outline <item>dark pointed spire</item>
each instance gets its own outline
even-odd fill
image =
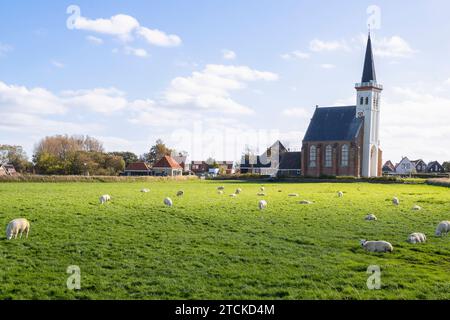
[[[374,61],[372,49],[372,45],[371,41],[370,32],[369,33],[366,52],[365,58],[364,67],[362,78],[362,83],[370,82],[371,80],[376,81],[376,77]]]

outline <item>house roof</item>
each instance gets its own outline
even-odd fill
[[[396,170],[395,169],[395,167],[393,163],[389,160],[383,165],[383,170],[384,170],[386,169],[384,168],[389,169],[392,171]]]
[[[281,155],[279,169],[286,170],[300,170],[301,168],[301,152],[286,152]]]
[[[186,163],[187,157],[188,156],[173,156],[172,158],[179,164],[181,165],[182,163]]]
[[[135,163],[131,163],[126,167],[125,171],[148,171],[151,169],[147,163],[143,162],[133,162]]]
[[[326,107],[316,108],[315,112],[309,126],[304,138],[304,142],[313,141],[350,141],[356,138],[363,124],[363,118],[356,118],[356,106],[345,106],[341,107]]]
[[[366,51],[365,57],[364,68],[362,78],[362,83],[366,83],[372,81],[376,81],[376,75],[374,61],[372,49],[372,46],[370,34],[369,34]]]
[[[182,169],[182,167],[170,156],[165,156],[162,158],[153,165],[153,168],[165,168],[178,169]]]

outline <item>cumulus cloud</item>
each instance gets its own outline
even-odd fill
[[[144,38],[147,42],[153,45],[164,47],[172,47],[179,46],[182,42],[180,37],[176,35],[171,35],[159,30],[155,29],[151,29],[144,27],[140,27],[137,32],[140,36]]]
[[[128,102],[125,96],[125,93],[114,88],[94,88],[96,89],[84,90],[73,90],[63,91],[60,98],[67,107],[72,109],[75,108],[84,108],[90,111],[106,114],[110,114],[123,109],[127,107]]]
[[[223,59],[228,60],[235,60],[237,56],[235,52],[231,50],[225,49],[223,50],[222,51]]]
[[[214,65],[206,65],[204,70],[200,72],[194,72],[188,77],[178,77],[173,80],[164,94],[165,103],[171,105],[183,105],[194,106],[201,109],[219,111],[226,113],[245,114],[249,114],[254,113],[252,109],[233,100],[230,95],[232,91],[240,90],[246,87],[247,83],[259,80],[270,81],[277,81],[278,75],[270,72],[260,71],[252,69],[246,66],[236,66]]]
[[[91,35],[86,37],[86,40],[95,45],[101,45],[105,42],[102,39]]]
[[[348,45],[346,41],[342,40],[325,41],[317,39],[315,39],[310,42],[309,49],[314,52],[335,51],[351,51],[351,49]]]
[[[298,50],[287,53],[283,54],[282,53],[281,58],[285,60],[290,60],[299,59],[301,60],[310,58],[310,54]]]
[[[127,55],[131,55],[136,56],[141,58],[145,58],[149,56],[148,52],[144,49],[140,48],[135,48],[128,46],[127,45],[124,49],[124,50]]]
[[[282,115],[288,117],[293,117],[298,118],[307,119],[311,117],[312,113],[307,110],[303,108],[287,108],[289,109],[285,109],[282,111]]]
[[[374,54],[381,57],[400,58],[409,57],[418,51],[413,49],[408,42],[399,36],[393,36],[391,37],[385,37],[378,39],[374,38]]]

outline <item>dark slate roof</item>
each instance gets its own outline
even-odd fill
[[[279,169],[286,170],[300,170],[301,168],[301,152],[286,152],[281,155]]]
[[[369,33],[369,35],[367,45],[367,47],[365,57],[364,68],[362,78],[362,83],[370,82],[371,80],[376,81],[376,75],[374,61],[372,49],[371,38]]]
[[[347,106],[343,107],[332,107],[316,108],[315,112],[309,126],[304,138],[304,142],[313,141],[351,141],[357,136],[362,126],[363,119],[356,117],[356,106]]]

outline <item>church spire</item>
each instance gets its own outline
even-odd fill
[[[374,61],[372,49],[372,45],[371,41],[370,32],[369,33],[366,52],[365,58],[364,67],[362,78],[362,83],[367,83],[371,81],[376,81],[376,77]]]

